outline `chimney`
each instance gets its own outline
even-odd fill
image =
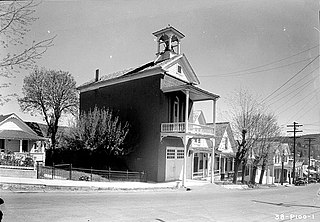
[[[99,69],[96,69],[96,73],[95,80],[96,82],[99,81]]]

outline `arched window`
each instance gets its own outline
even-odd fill
[[[173,122],[179,122],[180,117],[179,104],[179,98],[177,97],[175,97],[173,108]]]

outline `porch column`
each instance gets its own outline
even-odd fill
[[[274,165],[272,165],[272,172],[273,170],[272,179],[272,184],[274,184],[274,181],[275,176],[274,172],[275,174],[274,169]]]
[[[222,169],[221,164],[222,166],[222,161],[221,154],[219,154],[219,163],[218,167],[219,173],[221,176]]]
[[[191,159],[191,180],[193,180],[194,168],[194,152],[192,152]]]
[[[232,158],[232,171],[234,171],[234,158]]]
[[[216,128],[216,100],[213,100],[212,115],[213,127],[214,127],[212,140],[212,146],[211,163],[211,183],[214,183],[214,168],[215,162],[214,164],[215,160],[215,144]]]
[[[266,184],[269,184],[269,178],[270,174],[269,171],[269,167],[267,164],[266,173]]]
[[[185,187],[186,182],[186,178],[187,156],[187,149],[188,137],[187,137],[189,126],[188,128],[189,123],[188,125],[189,117],[188,119],[189,109],[189,91],[187,88],[186,93],[186,97],[185,114],[185,128],[184,145],[184,160],[183,171],[183,175],[182,186]],[[169,44],[171,44],[170,42]]]
[[[202,159],[203,159],[202,163],[203,175],[203,179],[205,176],[205,163],[206,163],[205,159],[205,155],[203,153],[202,155]]]
[[[157,54],[161,53],[160,52],[160,40],[158,36],[157,40],[157,44],[158,42],[157,47]]]
[[[24,140],[19,140],[20,143],[19,144],[20,151],[18,152],[22,153],[23,151],[22,147],[23,141]]]
[[[210,139],[212,143],[212,147],[211,160],[211,175],[210,182],[213,183],[214,183],[214,169],[215,165],[214,167],[215,163],[215,151],[214,153],[215,149],[215,140],[216,139],[212,138]]]

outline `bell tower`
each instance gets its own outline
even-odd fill
[[[161,30],[154,32],[153,35],[156,36],[157,40],[157,54],[156,52],[157,57],[156,62],[159,62],[164,60],[169,59],[181,53],[181,47],[180,45],[181,39],[185,37],[183,34],[176,29],[168,25],[167,27]]]

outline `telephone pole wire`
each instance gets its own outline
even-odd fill
[[[309,138],[305,138],[304,141],[308,141],[309,150],[308,151],[308,184],[310,181],[310,160],[311,142],[316,140],[314,139],[316,138],[307,137]]]
[[[293,122],[293,125],[287,125],[287,127],[293,127],[293,131],[286,131],[288,132],[292,132],[294,133],[293,138],[294,139],[293,146],[293,167],[292,171],[293,185],[295,182],[296,173],[295,171],[296,155],[296,133],[301,132],[303,131],[301,130],[297,130],[297,127],[303,126],[297,123],[298,122]]]

